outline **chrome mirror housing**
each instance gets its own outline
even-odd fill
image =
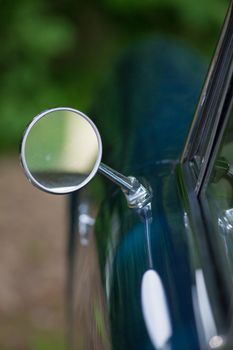
[[[83,113],[75,109],[66,107],[59,107],[44,111],[35,117],[26,129],[22,140],[21,149],[21,160],[26,176],[33,185],[44,191],[55,194],[63,194],[72,192],[78,190],[87,184],[95,175],[98,171],[120,186],[126,197],[129,207],[140,209],[151,203],[152,193],[150,189],[147,185],[142,185],[135,177],[122,175],[101,162],[102,154],[102,141],[98,130],[92,120]]]
[[[60,194],[69,193],[78,190],[87,184],[95,175],[99,167],[102,155],[102,142],[98,130],[92,121],[85,115],[79,111],[69,108],[55,108],[43,112],[35,117],[26,129],[21,146],[21,161],[26,175],[32,184],[45,191],[56,194]]]

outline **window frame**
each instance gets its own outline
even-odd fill
[[[192,187],[197,196],[199,196],[203,185],[206,180],[206,175],[215,145],[219,136],[219,131],[222,127],[222,121],[224,113],[225,103],[228,98],[233,72],[233,3],[231,3],[227,14],[216,50],[205,82],[193,120],[187,139],[181,158],[181,164],[188,164],[190,170]],[[199,164],[196,161],[198,154],[197,152],[200,147],[201,157]],[[206,145],[200,145],[205,141]]]
[[[186,194],[186,206],[194,234],[199,242],[199,249],[205,276],[208,281],[207,285],[210,299],[215,316],[215,320],[218,324],[218,329],[223,333],[228,334],[233,343],[233,337],[229,333],[233,325],[233,318],[230,314],[233,310],[229,306],[232,302],[233,278],[228,276],[233,276],[230,268],[227,264],[226,254],[221,254],[221,248],[213,244],[212,236],[216,236],[215,228],[213,224],[211,214],[206,195],[206,190],[209,180],[225,130],[229,117],[231,108],[233,108],[233,0],[228,10],[221,35],[203,88],[195,114],[180,161],[181,176]],[[204,139],[204,147],[201,148],[201,162],[197,163],[195,159],[198,149]]]

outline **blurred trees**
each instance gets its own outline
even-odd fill
[[[53,1],[37,0],[3,1],[1,2],[0,25],[1,45],[0,68],[1,90],[0,95],[0,151],[13,150],[17,147],[23,130],[32,117],[42,110],[52,107],[65,105],[87,111],[91,103],[94,92],[111,71],[111,67],[118,54],[126,47],[143,38],[159,33],[166,33],[186,42],[200,50],[208,56],[212,53],[229,1],[225,0],[128,0],[61,0]]]

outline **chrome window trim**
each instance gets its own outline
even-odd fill
[[[218,45],[207,76],[189,133],[180,162],[180,171],[181,175],[177,178],[183,177],[183,191],[187,197],[185,201],[188,209],[188,215],[193,224],[192,228],[200,248],[201,259],[206,278],[208,281],[208,291],[214,313],[215,318],[218,324],[218,329],[226,338],[227,347],[232,348],[233,344],[233,339],[232,296],[233,280],[230,276],[230,269],[226,264],[224,255],[217,251],[218,247],[213,245],[214,233],[214,227],[205,195],[205,191],[222,137],[227,124],[230,108],[232,108],[233,90],[233,0],[228,11]],[[202,164],[194,164],[193,160],[200,143],[200,138],[207,138],[209,135],[208,146],[201,151],[204,156],[204,160]],[[216,258],[216,253],[219,258],[217,262]]]
[[[212,150],[210,155],[208,167],[207,166],[205,177],[201,187],[199,197],[202,199],[205,194],[210,178],[216,159],[226,128],[233,108],[233,72],[232,74],[227,93],[223,106],[223,110],[219,122],[219,129],[216,136],[215,141],[212,147]],[[232,63],[232,67],[233,69],[233,65]]]
[[[233,3],[231,3],[226,17],[221,35],[208,73],[194,117],[181,158],[181,163],[188,163],[192,177],[192,185],[193,189],[198,196],[207,170],[212,149],[216,136],[223,109],[223,105],[228,91],[233,69],[232,63],[233,55]],[[201,164],[195,164],[194,162],[195,156],[202,140],[206,140],[208,135],[210,137],[206,146],[201,151],[202,157]]]

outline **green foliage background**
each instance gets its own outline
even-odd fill
[[[112,65],[116,58],[124,48],[143,38],[159,33],[164,33],[174,36],[196,48],[209,57],[213,51],[229,2],[228,0],[90,0],[36,0],[6,1],[1,1],[0,26],[1,43],[0,70],[1,87],[0,92],[0,152],[17,150],[21,136],[26,124],[41,110],[57,106],[71,106],[88,112],[96,90],[110,74]]]

